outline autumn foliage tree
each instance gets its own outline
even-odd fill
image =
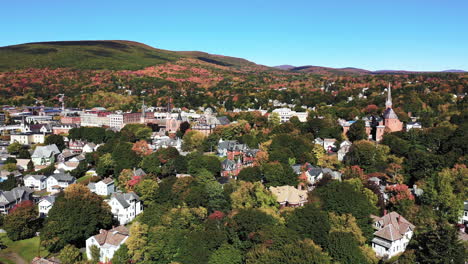
[[[9,238],[14,241],[29,238],[34,236],[39,227],[38,217],[38,213],[35,205],[30,201],[25,201],[16,205],[11,209],[9,214],[5,217],[4,222],[4,228]]]
[[[148,144],[145,140],[139,140],[133,144],[132,150],[138,155],[144,157],[142,156],[147,156],[151,154],[152,152],[152,151]]]

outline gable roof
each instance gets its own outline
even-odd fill
[[[276,187],[270,187],[270,191],[277,197],[277,202],[280,203],[284,203],[286,202],[290,204],[299,204],[306,201],[308,196],[306,190],[299,190],[296,188],[292,186],[280,186]]]
[[[381,229],[375,232],[374,235],[383,238],[387,240],[394,241],[402,238],[403,235],[410,230],[414,230],[415,226],[403,217],[396,212],[392,212],[381,217],[379,218],[374,218],[374,222],[378,223],[380,225]]]
[[[4,205],[9,204],[18,200],[18,199],[23,200],[29,200],[29,195],[33,193],[33,192],[34,191],[29,188],[23,186],[21,187],[16,187],[14,188],[10,191],[0,191],[0,195],[4,197],[7,201],[7,203],[0,203],[0,205]]]
[[[39,202],[39,203],[43,201],[47,201],[52,204],[54,204],[56,199],[56,196],[50,195],[51,196],[46,196],[42,197],[42,198]]]
[[[136,200],[137,202],[141,199],[133,192],[129,192],[131,193],[113,193],[111,197],[111,199],[114,198],[123,206],[121,207],[127,208],[130,206],[129,202],[133,200]]]
[[[51,177],[57,180],[57,181],[64,182],[68,182],[70,183],[75,181],[77,179],[69,174],[71,173],[58,173],[50,176],[48,177]]]
[[[54,155],[57,154],[61,153],[60,152],[58,148],[55,144],[51,144],[53,145],[41,146],[37,146],[32,155],[30,156],[33,158],[49,158]]]
[[[123,226],[119,226],[117,227],[109,230],[105,230],[101,229],[99,234],[95,235],[94,237],[100,246],[107,244],[118,246],[129,236],[129,232],[128,229]]]
[[[133,175],[136,176],[143,176],[147,175],[145,171],[140,168],[135,170],[134,169]]]
[[[46,179],[47,177],[44,175],[27,175],[24,177],[24,181],[25,180],[31,177],[32,177],[36,180],[37,180],[41,181]]]

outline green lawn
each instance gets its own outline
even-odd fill
[[[0,239],[7,248],[0,251],[0,261],[7,263],[15,263],[5,258],[5,255],[11,252],[15,252],[21,257],[29,263],[30,263],[33,258],[38,255],[39,237],[36,237],[28,239],[16,241],[12,241],[4,234],[0,234]],[[41,248],[41,256],[46,256],[50,253],[43,248]]]
[[[92,174],[88,174],[84,176],[78,179],[77,178],[77,183],[80,183],[86,180],[91,178],[92,176]]]

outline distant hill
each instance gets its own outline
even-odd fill
[[[441,72],[454,73],[465,73],[468,71],[453,69],[448,69],[450,70],[445,70]]]
[[[288,65],[278,65],[280,66],[275,66],[273,67],[279,69],[284,70],[290,70],[294,68],[296,68],[296,66]]]
[[[243,59],[218,55],[214,55],[202,52],[194,51],[184,51],[178,52],[159,49],[140,43],[136,42],[121,40],[105,40],[103,41],[70,41],[40,42],[0,47],[0,71],[14,70],[28,68],[61,68],[66,67],[80,69],[134,70],[169,62],[174,62],[182,58],[194,58],[201,61],[217,65],[232,67],[253,66],[257,64]]]
[[[322,75],[360,75],[368,74],[373,73],[367,70],[349,67],[345,68],[334,68],[318,66],[303,66],[299,67],[291,68],[290,71],[292,71],[310,73]]]

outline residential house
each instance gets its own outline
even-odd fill
[[[89,143],[87,143],[83,146],[82,151],[84,153],[90,153],[96,151],[99,146],[91,142]]]
[[[464,201],[464,209],[462,213],[462,216],[460,218],[459,223],[465,225],[467,225],[468,223],[468,201]]]
[[[128,223],[131,221],[139,214],[143,211],[142,205],[139,197],[133,192],[128,193],[112,193],[110,200],[107,201],[111,208],[112,213],[122,226],[123,225]]]
[[[322,138],[316,138],[314,141],[314,143],[322,146],[325,151],[330,152],[334,151],[336,147],[335,146],[336,139],[330,138],[320,139]]]
[[[54,193],[60,192],[61,191],[66,188],[70,185],[76,183],[76,178],[72,176],[68,173],[59,173],[51,175],[47,179],[47,192]]]
[[[42,133],[33,133],[29,132],[27,133],[11,134],[10,137],[10,144],[17,142],[23,145],[40,144],[44,144],[46,135]]]
[[[64,149],[57,157],[57,161],[60,162],[64,162],[68,161],[74,157],[78,155],[78,153],[71,151],[73,150],[68,149]]]
[[[60,154],[58,147],[54,144],[50,145],[44,146],[37,146],[32,155],[31,154],[31,159],[34,165],[48,165],[55,162],[56,155]]]
[[[44,196],[46,197],[42,197],[38,203],[38,207],[40,216],[43,217],[47,216],[50,209],[51,209],[55,202],[56,197],[54,196]]]
[[[109,230],[105,230],[101,229],[97,235],[92,236],[86,240],[86,252],[88,260],[92,259],[91,248],[93,246],[97,246],[100,250],[100,263],[108,263],[113,257],[115,253],[120,247],[128,239],[129,235],[129,230],[123,226],[119,226]]]
[[[378,231],[374,232],[374,237],[372,240],[372,247],[378,257],[388,259],[404,252],[413,235],[415,226],[408,221],[402,216],[395,212],[388,213],[382,217],[372,216],[374,223],[374,228]]]
[[[280,108],[272,110],[272,113],[276,113],[279,115],[280,119],[280,123],[285,123],[289,121],[291,117],[295,116],[298,117],[299,121],[302,122],[306,122],[307,120],[308,113],[306,112],[297,112],[292,110],[288,108]]]
[[[276,198],[278,203],[283,207],[296,207],[303,206],[306,202],[307,204],[308,193],[307,195],[308,190],[300,190],[292,186],[280,186],[276,187],[270,187],[270,190],[272,193]]]
[[[352,144],[350,141],[346,140],[340,144],[340,147],[338,151],[338,159],[339,161],[343,161],[345,156],[349,151],[350,148]]]
[[[82,153],[84,147],[86,143],[85,141],[77,140],[70,140],[68,144],[69,144],[68,147],[71,151],[72,152],[78,154]]]
[[[8,214],[11,209],[17,204],[22,203],[20,202],[32,200],[32,195],[33,191],[29,188],[25,187],[16,187],[9,191],[0,191],[0,213],[4,214]]]
[[[93,192],[97,194],[102,196],[106,196],[110,195],[115,192],[115,188],[114,181],[112,178],[106,178],[96,183],[91,182],[88,184],[88,188]]]
[[[406,125],[406,131],[408,131],[412,129],[421,129],[422,127],[421,123],[417,122],[408,122]]]
[[[47,180],[47,177],[43,175],[27,175],[23,177],[24,181],[24,184],[25,186],[37,191],[40,191],[46,189],[47,185],[46,178]]]

